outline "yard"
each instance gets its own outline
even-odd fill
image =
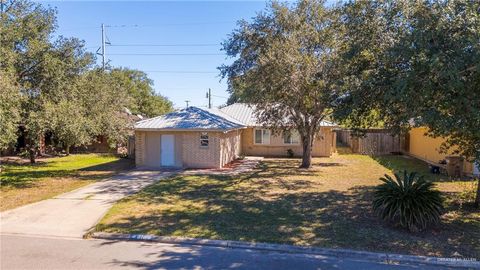
[[[422,233],[412,234],[402,229],[386,225],[373,215],[371,208],[371,188],[381,182],[377,179],[392,169],[406,168],[428,174],[425,163],[405,156],[389,156],[378,158],[348,154],[342,154],[327,158],[315,158],[313,168],[309,170],[298,169],[298,159],[265,159],[256,170],[236,177],[221,175],[178,175],[155,184],[138,193],[117,203],[96,227],[98,231],[129,233],[143,233],[159,235],[281,243],[300,245],[355,249],[435,256],[454,256],[458,254],[465,257],[480,257],[480,213],[459,204],[470,194],[463,193],[463,189],[474,189],[474,181],[462,181],[454,182],[430,175],[448,199],[446,212],[443,216],[441,225]]]
[[[110,154],[79,154],[64,157],[60,157],[39,159],[37,163],[32,165],[22,160],[9,161],[9,162],[2,164],[3,170],[0,174],[0,184],[1,198],[0,211],[2,211],[49,198],[62,193],[67,192],[112,175],[119,171],[133,167],[132,161],[126,159],[122,159]]]

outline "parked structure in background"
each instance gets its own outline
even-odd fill
[[[300,137],[296,131],[287,131],[274,133],[270,128],[261,125],[256,119],[253,107],[247,104],[241,104],[237,103],[220,109],[214,109],[191,107],[172,113],[138,122],[135,127],[136,162],[137,166],[144,166],[153,168],[170,167],[193,168],[220,168],[242,155],[286,157],[303,155]],[[312,156],[330,156],[335,150],[336,134],[332,131],[335,125],[329,122],[324,121],[313,147]]]
[[[433,138],[426,135],[427,128],[423,127],[417,127],[410,130],[408,134],[392,136],[391,132],[386,129],[373,129],[365,130],[364,136],[356,137],[352,135],[352,131],[348,130],[337,130],[337,137],[340,142],[350,147],[354,153],[369,155],[383,155],[395,153],[403,153],[422,160],[452,176],[456,176],[464,174],[469,175],[480,175],[479,168],[472,163],[467,161],[463,158],[452,154],[453,150],[448,153],[441,153],[440,149],[442,144],[446,138]]]

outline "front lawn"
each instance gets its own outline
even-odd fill
[[[53,197],[54,196],[75,189],[93,182],[96,180],[111,176],[121,170],[128,169],[133,167],[132,161],[126,159],[122,159],[110,154],[80,154],[63,157],[39,159],[37,163],[32,165],[27,163],[21,162],[2,164],[3,171],[0,174],[0,186],[1,198],[0,211],[2,211],[20,206],[26,204]]]
[[[402,156],[388,156],[375,158],[359,155],[346,154],[325,158],[315,158],[311,170],[298,169],[299,159],[265,159],[256,170],[235,177],[214,175],[204,175],[176,176],[159,182],[117,203],[96,227],[98,231],[126,233],[143,233],[160,235],[280,243],[337,248],[342,248],[433,256],[453,256],[457,253],[465,257],[480,258],[480,213],[459,204],[468,193],[462,193],[465,188],[474,189],[474,181],[463,181],[453,182],[436,175],[428,177],[436,182],[447,198],[446,212],[443,216],[441,225],[421,233],[412,234],[402,229],[386,225],[373,215],[371,208],[371,188],[381,182],[377,179],[392,169],[412,168],[428,175],[428,168],[422,161]]]

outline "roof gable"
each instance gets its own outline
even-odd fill
[[[246,127],[241,122],[222,112],[216,109],[210,109],[194,107],[193,106],[184,109],[146,120],[141,121],[136,123],[135,129],[140,130],[213,130],[224,131]]]

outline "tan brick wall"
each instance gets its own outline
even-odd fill
[[[221,148],[220,148],[222,133],[220,132],[207,132],[209,139],[209,143],[208,147],[202,147],[200,144],[200,138],[201,132],[184,132],[183,135],[183,166],[186,168],[221,168]]]
[[[145,141],[145,132],[135,131],[135,158],[136,166],[142,166],[144,165],[144,161]]]
[[[289,144],[284,144],[283,139],[283,135],[281,134],[276,135],[272,134],[270,138],[270,144],[266,145],[260,144],[254,144],[254,128],[247,128],[242,131],[241,143],[242,147],[242,154],[254,156],[287,156],[287,150],[291,148],[296,156],[301,156],[303,151],[302,147],[300,143],[295,145]],[[334,150],[335,143],[334,132],[332,132],[332,128],[326,127],[322,127],[319,134],[322,136],[317,136],[312,153],[312,156],[316,157],[325,156],[330,156]]]
[[[241,153],[241,131],[239,130],[235,130],[221,135],[221,154],[220,156],[221,160],[221,165],[222,167],[227,164],[239,157]]]
[[[183,163],[182,159],[183,151],[182,141],[183,137],[182,132],[169,132],[151,131],[147,132],[143,131],[135,131],[135,148],[136,146],[135,153],[136,165],[151,168],[161,168],[161,134],[170,134],[174,135],[175,144],[174,148],[175,162],[175,167],[183,167]]]

